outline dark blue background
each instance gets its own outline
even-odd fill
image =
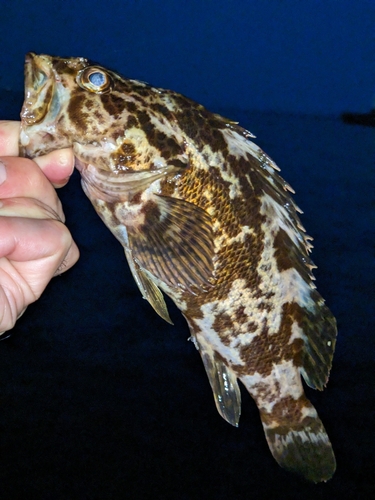
[[[163,322],[140,297],[126,264],[122,249],[101,222],[80,189],[78,174],[60,191],[69,227],[80,248],[82,258],[71,271],[52,281],[44,295],[19,321],[11,337],[0,343],[0,499],[211,499],[284,498],[355,499],[370,498],[375,489],[374,382],[375,354],[374,309],[374,131],[370,128],[342,124],[338,116],[344,110],[368,112],[375,89],[374,42],[375,5],[373,1],[200,1],[172,2],[140,1],[74,2],[70,0],[50,2],[9,1],[1,3],[0,28],[0,119],[17,119],[22,101],[24,53],[30,50],[59,55],[77,55],[92,58],[129,76],[179,91],[238,121],[257,135],[257,142],[281,166],[283,176],[296,190],[296,203],[304,210],[303,223],[314,238],[317,286],[338,319],[339,335],[331,379],[324,393],[308,392],[326,426],[337,455],[338,470],[329,483],[311,486],[278,468],[267,448],[257,410],[249,396],[243,392],[243,411],[239,429],[232,428],[218,416],[199,355],[188,341],[189,331],[179,312],[170,305],[174,327]]]
[[[263,1],[199,0],[180,1],[134,0],[41,0],[32,2],[24,0],[6,0],[1,3],[1,18],[0,89],[22,90],[22,65],[25,52],[31,51],[56,55],[83,56],[117,69],[126,76],[147,81],[157,86],[175,89],[212,108],[223,106],[232,108],[317,114],[337,114],[345,110],[368,111],[375,93],[375,2],[371,0],[306,0],[267,0]]]

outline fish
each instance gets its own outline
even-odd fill
[[[311,388],[322,390],[328,381],[337,335],[336,321],[314,284],[311,238],[306,234],[299,217],[300,210],[292,199],[293,189],[280,175],[276,163],[251,140],[255,137],[236,122],[209,111],[203,106],[178,93],[124,77],[82,57],[65,58],[27,53],[25,63],[25,98],[21,113],[20,155],[31,158],[62,148],[73,147],[76,168],[80,171],[83,190],[104,223],[123,246],[132,275],[143,297],[164,320],[172,324],[163,294],[169,296],[186,319],[192,340],[202,359],[219,414],[233,426],[238,426],[241,410],[240,381],[256,403],[270,451],[280,466],[313,482],[327,481],[334,474],[336,463],[331,443],[316,410],[305,394],[302,379]]]

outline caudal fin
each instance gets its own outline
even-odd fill
[[[294,400],[288,396],[275,405],[271,413],[261,412],[261,418],[269,448],[274,457],[281,467],[298,474],[313,482],[328,481],[335,472],[336,466],[335,458],[330,441],[322,423],[311,403],[304,397]]]

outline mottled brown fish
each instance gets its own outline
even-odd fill
[[[218,412],[231,424],[238,426],[241,403],[237,379],[241,380],[258,406],[267,441],[274,457],[282,467],[298,473],[315,482],[328,480],[335,471],[335,460],[330,441],[315,409],[304,394],[301,375],[309,386],[321,390],[327,382],[335,345],[336,325],[334,318],[314,286],[311,270],[314,266],[309,257],[311,246],[297,215],[298,210],[287,191],[293,191],[277,172],[278,168],[268,156],[249,139],[253,136],[234,122],[209,112],[202,106],[172,91],[155,88],[139,81],[126,79],[83,58],[66,59],[30,53],[26,56],[25,77],[25,100],[22,111],[21,147],[23,155],[33,158],[57,148],[73,147],[84,190],[101,218],[123,246],[133,276],[142,294],[161,317],[170,322],[162,291],[171,297],[187,320],[193,341],[201,356],[212,388]]]

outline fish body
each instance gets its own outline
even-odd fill
[[[21,114],[21,149],[23,155],[32,158],[58,148],[73,147],[84,190],[101,218],[123,246],[133,276],[143,296],[161,317],[170,322],[162,292],[170,296],[187,320],[193,340],[203,360],[219,413],[232,425],[238,426],[241,404],[238,378],[242,382],[258,406],[266,438],[273,455],[281,466],[316,482],[329,480],[335,469],[335,459],[329,439],[315,409],[304,393],[301,376],[309,386],[322,390],[328,379],[336,338],[336,322],[313,283],[310,237],[306,236],[290,193],[292,189],[279,175],[277,166],[251,139],[253,135],[234,122],[209,112],[202,106],[175,92],[156,88],[139,81],[126,79],[83,58],[66,59],[30,53],[25,58],[25,100]]]

